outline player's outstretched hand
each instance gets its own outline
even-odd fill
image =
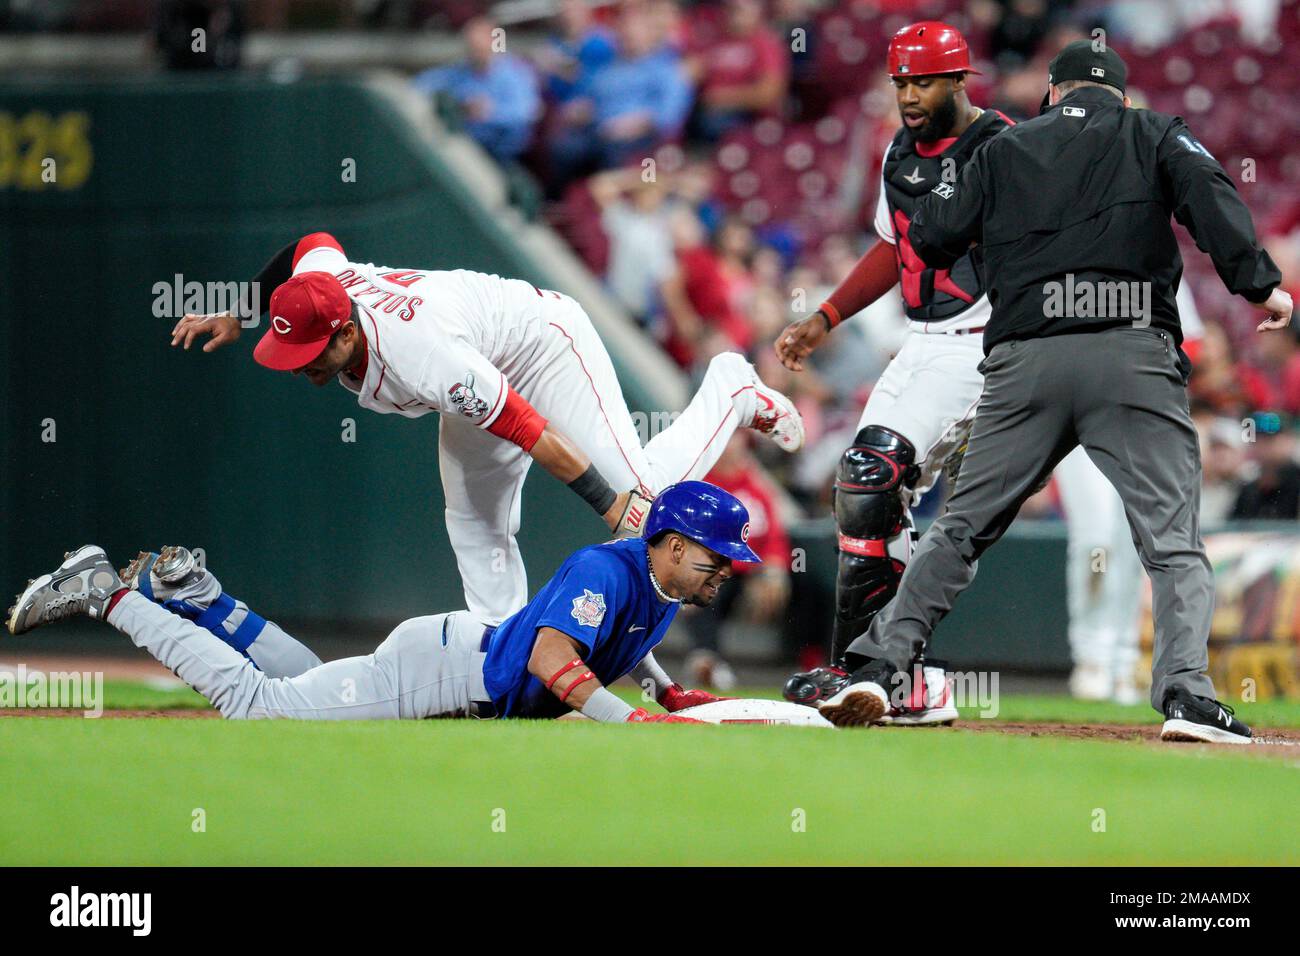
[[[1257,305],[1269,313],[1269,318],[1261,322],[1257,327],[1257,331],[1262,332],[1285,328],[1291,321],[1293,306],[1291,295],[1280,287],[1273,290],[1266,302]]]
[[[606,514],[605,519],[616,539],[640,536],[653,499],[642,494],[636,489],[618,495],[614,504]]]
[[[786,368],[796,371],[803,371],[803,361],[821,344],[827,333],[826,323],[820,310],[806,318],[789,324],[781,333],[774,344],[776,354]]]
[[[716,696],[701,690],[686,690],[679,683],[674,683],[661,692],[657,698],[658,703],[671,713],[688,708],[736,698]]]
[[[172,330],[171,346],[181,345],[187,351],[195,339],[205,334],[211,336],[210,340],[203,345],[203,352],[211,352],[238,339],[242,330],[239,321],[230,312],[211,314],[185,314]]]
[[[626,722],[637,723],[641,722],[660,723],[679,723],[702,724],[707,722],[685,717],[681,717],[671,713],[661,714],[652,714],[641,708],[637,708],[626,718]]]

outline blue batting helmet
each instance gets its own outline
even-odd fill
[[[643,535],[649,540],[666,531],[674,531],[727,558],[748,562],[761,562],[761,558],[749,548],[747,541],[750,529],[748,511],[737,498],[721,488],[706,482],[690,480],[677,483],[666,488],[654,499]]]

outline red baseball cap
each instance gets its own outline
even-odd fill
[[[271,326],[254,349],[254,358],[260,365],[276,370],[294,370],[306,365],[321,354],[333,335],[350,318],[352,303],[338,279],[328,272],[312,271],[294,276],[276,288],[270,299]]]

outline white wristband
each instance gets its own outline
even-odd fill
[[[626,722],[627,718],[633,713],[634,709],[604,687],[599,687],[588,699],[580,711],[587,717],[602,722]]]

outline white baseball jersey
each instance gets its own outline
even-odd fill
[[[542,299],[560,294],[539,290],[527,282],[464,270],[446,271],[399,269],[349,261],[337,244],[322,243],[296,254],[293,274],[321,270],[337,277],[351,299],[362,306],[362,328],[367,337],[371,356],[361,382],[340,375],[339,382],[357,394],[359,404],[374,411],[416,417],[435,412],[459,415],[481,429],[491,429],[505,407],[512,371],[521,370],[538,343]]]
[[[448,532],[465,589],[467,607],[482,624],[497,624],[524,605],[528,596],[525,566],[515,539],[521,520],[522,487],[532,460],[528,453],[548,422],[577,445],[616,491],[637,489],[653,495],[671,483],[707,475],[736,428],[752,425],[764,389],[749,363],[736,352],[716,356],[687,408],[643,447],[606,350],[584,310],[570,297],[517,280],[475,272],[393,268],[351,261],[333,237],[319,232],[300,241],[293,257],[293,274],[320,270],[335,276],[360,309],[368,356],[359,379],[346,372],[338,377],[365,409],[413,417],[440,412],[439,458]]]

